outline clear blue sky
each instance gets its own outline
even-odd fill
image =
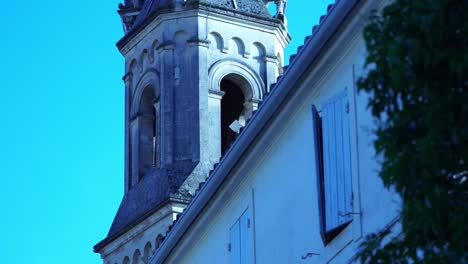
[[[54,0],[44,1],[16,1],[2,1],[0,50],[2,59],[0,66],[1,111],[0,148],[0,172],[3,189],[0,193],[1,230],[0,251],[2,263],[29,264],[63,264],[102,263],[98,255],[92,252],[92,246],[105,237],[123,194],[123,85],[122,81],[124,61],[114,45],[123,35],[120,19],[115,12],[120,1],[114,0],[98,1],[93,0],[75,1]],[[293,41],[286,51],[287,61],[311,30],[332,0],[289,0],[287,15]]]

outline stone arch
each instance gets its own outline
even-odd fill
[[[233,37],[229,42],[229,49],[232,54],[244,56],[245,54],[245,47],[244,43],[241,39],[237,37]]]
[[[133,118],[137,116],[140,110],[140,104],[144,89],[150,86],[154,91],[154,95],[156,98],[159,97],[159,90],[158,88],[160,84],[160,79],[159,74],[160,73],[155,70],[149,70],[141,77],[138,83],[137,82],[132,102],[130,114],[131,118]]]
[[[252,57],[253,58],[258,60],[262,60],[266,53],[266,49],[264,45],[259,42],[254,42],[252,45],[251,53]]]
[[[165,238],[161,235],[163,234],[158,234],[158,235],[155,240],[155,250],[157,250],[161,245],[164,239]]]
[[[229,74],[233,74],[241,77],[245,80],[245,84],[249,84],[240,87],[243,91],[246,100],[251,101],[257,102],[263,98],[263,94],[265,90],[265,86],[263,81],[259,74],[253,70],[247,65],[241,62],[235,60],[229,59],[219,61],[210,67],[209,72],[209,89],[212,91],[220,91],[220,87],[221,81],[225,76]]]
[[[251,46],[251,54],[252,62],[250,65],[263,77],[261,78],[265,80],[267,79],[266,58],[266,49],[264,45],[262,43],[258,42],[254,42]]]
[[[130,258],[127,256],[125,256],[122,262],[122,264],[130,264]]]
[[[156,39],[155,39],[152,44],[150,50],[149,54],[150,62],[152,65],[155,62],[157,54],[157,52],[156,52],[159,45],[159,41]]]
[[[232,60],[223,60],[212,66],[209,73],[210,87],[210,93],[222,95],[219,98],[220,114],[219,119],[220,123],[220,145],[221,155],[225,154],[227,150],[236,137],[239,127],[244,126],[256,108],[259,101],[263,97],[264,85],[260,76],[248,66],[240,62]]]
[[[247,119],[251,117],[253,108],[252,106],[252,102],[246,99],[249,95],[243,91],[247,90],[243,87],[249,87],[248,82],[241,76],[234,74],[228,74],[221,79],[220,89],[222,93],[222,98],[220,102],[221,145],[221,153],[223,156],[229,148],[231,144],[235,139],[237,135],[239,127],[245,125]]]
[[[128,65],[127,70],[128,68],[127,72],[130,73],[134,74],[137,73],[138,63],[136,59],[132,59]]]
[[[137,183],[149,172],[158,165],[159,157],[158,152],[160,146],[159,127],[159,98],[157,86],[159,88],[159,74],[155,71],[147,71],[142,77],[136,86],[136,90],[133,98],[131,108],[130,137],[131,174],[128,180],[129,186],[133,186]]]
[[[140,259],[141,261],[141,254],[139,249],[136,249],[133,255],[132,264],[139,264],[141,263]]]
[[[222,37],[219,33],[215,32],[211,32],[209,35],[210,44],[210,48],[215,49],[222,51],[224,48],[224,41]]]
[[[148,50],[146,49],[144,49],[141,54],[140,57],[140,72],[141,72],[147,67],[149,63],[146,62],[149,62],[149,57]]]
[[[155,39],[152,44],[151,46],[151,50],[154,51],[156,51],[158,49],[159,43],[158,39]]]
[[[147,242],[144,248],[144,253],[143,257],[144,263],[148,263],[147,262],[149,259],[152,253],[152,247],[151,242]]]

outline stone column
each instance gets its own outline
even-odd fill
[[[155,139],[154,146],[153,154],[154,152],[153,163],[153,167],[160,167],[161,153],[160,149],[161,139],[161,127],[160,122],[161,118],[160,109],[160,101],[158,96],[153,102],[154,111],[155,113],[154,129],[155,133],[154,135]]]
[[[219,91],[219,87],[210,87],[211,81],[208,76],[210,64],[210,52],[220,52],[217,50],[209,50],[209,42],[206,41],[208,38],[205,31],[200,31],[198,39],[193,41],[194,46],[196,44],[198,48],[198,52],[199,56],[198,61],[199,68],[198,72],[199,92],[198,96],[199,100],[198,113],[199,152],[199,160],[203,163],[201,171],[206,174],[211,170],[214,163],[218,162],[221,155],[221,149],[220,136],[221,132],[220,123],[220,101],[224,93]],[[200,25],[205,27],[207,22],[204,18],[203,20],[199,20]],[[223,47],[227,47],[224,42]]]
[[[174,127],[175,117],[174,113],[175,107],[174,88],[174,51],[175,45],[171,42],[166,42],[159,47],[160,53],[161,66],[160,70],[161,84],[160,94],[161,106],[160,110],[161,126],[161,136],[160,159],[161,167],[165,167],[171,165],[174,159],[174,139],[175,131]]]
[[[275,83],[276,83],[277,78],[279,74],[278,68],[279,70],[278,58],[275,56],[267,56],[269,55],[265,56],[266,72],[266,84],[265,82],[267,92],[270,92],[270,86]]]
[[[131,166],[132,164],[131,169],[129,183],[130,184],[129,189],[138,183],[139,167],[139,132],[138,134],[139,129],[139,125],[138,118],[136,117],[131,117],[132,119],[130,122],[130,137]]]
[[[208,99],[208,111],[209,117],[208,116],[209,123],[208,121],[209,126],[207,132],[208,141],[205,146],[206,151],[210,154],[209,160],[214,163],[219,161],[221,154],[221,100],[225,93],[225,92],[218,90],[209,90]]]
[[[124,75],[123,79],[125,86],[125,129],[124,133],[125,154],[124,173],[125,177],[124,190],[125,194],[131,187],[131,155],[130,122],[130,106],[131,102],[132,76],[131,72]]]

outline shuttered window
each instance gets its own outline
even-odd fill
[[[325,244],[329,242],[345,228],[352,220],[352,200],[353,202],[350,148],[349,115],[349,109],[347,93],[343,92],[326,102],[323,106],[320,115],[314,105],[313,110],[313,116],[314,134],[317,162],[318,187],[320,216],[320,226],[323,240]]]
[[[229,248],[230,254],[231,264],[248,264],[252,263],[252,241],[251,222],[249,212],[249,210],[245,210],[239,219],[234,223],[230,229],[230,241]]]

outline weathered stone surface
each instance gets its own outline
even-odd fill
[[[172,12],[179,2],[182,9],[190,9],[202,5],[208,6],[212,8],[221,8],[229,10],[232,12],[242,13],[248,15],[253,15],[271,19],[271,15],[267,9],[263,0],[190,0],[183,4],[182,1],[172,0],[146,0],[140,11],[140,12],[133,26],[134,28],[141,24],[146,19],[156,12]]]
[[[125,194],[118,211],[115,217],[109,232],[108,237],[113,236],[136,220],[140,218],[167,200],[172,196],[182,200],[188,201],[190,198],[190,193],[195,191],[196,187],[187,188],[184,193],[179,193],[179,188],[183,183],[188,175],[192,172],[197,164],[190,162],[183,162],[174,165],[172,168],[158,168],[151,171],[136,185]]]
[[[160,220],[148,221],[152,217],[159,214],[167,201],[184,203],[189,200],[221,157],[221,101],[224,94],[220,86],[221,81],[226,78],[235,83],[243,93],[241,122],[246,122],[280,72],[284,48],[289,40],[289,36],[280,22],[270,18],[262,1],[236,0],[238,9],[234,9],[233,2],[208,0],[189,1],[180,9],[169,0],[161,1],[146,0],[140,13],[140,22],[148,16],[154,17],[153,12],[162,12],[152,21],[147,20],[137,31],[127,34],[124,41],[119,42],[118,46],[126,61],[124,78],[126,95],[125,110],[125,194],[108,234],[94,249],[106,260],[115,263],[115,258],[132,255],[140,246],[132,236],[155,237],[159,234],[148,235],[141,228],[161,230],[162,226]],[[149,125],[141,120],[154,120],[154,126]],[[159,216],[165,221],[170,218]],[[245,17],[251,17],[247,24]]]
[[[221,7],[233,10],[233,11],[242,12],[248,14],[252,14],[265,17],[271,17],[270,13],[269,13],[263,0],[199,0],[198,2],[205,5]]]

